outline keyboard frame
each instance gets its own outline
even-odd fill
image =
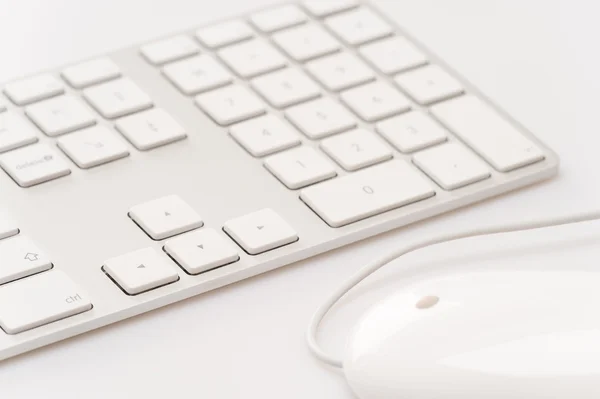
[[[462,82],[468,93],[475,94],[490,105],[544,151],[546,157],[543,161],[506,173],[494,171],[489,179],[449,192],[437,188],[434,197],[389,211],[339,228],[330,227],[299,199],[299,190],[289,190],[262,167],[262,158],[255,158],[243,150],[228,133],[228,128],[219,126],[193,104],[193,97],[184,96],[153,66],[140,55],[140,46],[162,38],[157,38],[106,54],[118,64],[125,76],[132,78],[154,101],[181,122],[188,132],[188,139],[143,153],[131,147],[131,154],[126,161],[118,161],[89,170],[81,170],[67,159],[72,166],[71,175],[30,188],[19,188],[5,172],[0,172],[0,207],[7,209],[21,225],[21,234],[26,234],[45,250],[57,268],[66,272],[91,298],[94,308],[87,312],[15,335],[5,334],[0,328],[0,360],[122,320],[352,243],[357,241],[548,179],[557,173],[560,161],[555,153],[411,35],[369,2],[362,1],[360,5],[370,7],[395,28],[396,34],[405,36],[436,63]],[[179,194],[205,219],[205,227],[221,229],[225,221],[270,206],[295,228],[300,238],[298,242],[255,256],[248,255],[241,250],[238,262],[195,276],[190,276],[177,266],[180,278],[178,282],[135,296],[126,296],[101,270],[103,260],[148,246],[161,249],[165,241],[153,241],[127,217],[129,207],[168,194]],[[223,196],[234,195],[242,190],[250,190],[243,204],[210,209],[206,203],[220,204],[217,197],[204,201],[201,195],[183,183],[189,179],[173,176],[173,171],[197,166],[193,157],[204,154],[200,145],[208,139],[215,147],[216,157],[209,159],[211,167],[226,164],[220,155],[231,155],[223,175],[205,177],[209,187],[223,187]],[[78,223],[77,216],[87,214],[79,208],[82,200],[94,200],[96,214]],[[235,190],[227,186],[226,178],[233,169],[239,181],[251,180]],[[122,174],[124,180],[134,174],[142,180],[132,191],[130,181],[119,181]],[[160,172],[157,179],[170,182],[163,187],[152,187],[153,173]],[[39,142],[55,143],[55,139],[38,132]],[[374,131],[374,124],[363,122],[357,116],[358,126]],[[298,132],[304,145],[318,146],[319,141],[311,141]],[[378,79],[392,84],[392,77],[383,75],[374,69]],[[66,93],[80,96],[81,91],[73,89],[65,83]],[[268,111],[282,118],[282,112],[265,103]],[[410,159],[410,155],[401,154],[394,149],[394,159]],[[233,83],[249,86],[248,82],[234,75]],[[179,33],[194,37],[197,26]],[[98,123],[114,128],[114,124],[98,116]],[[15,106],[1,93],[8,105],[8,110],[24,108]],[[343,50],[356,54],[356,48],[343,44]],[[62,242],[79,238],[82,247],[76,242],[67,246]],[[215,54],[198,42],[202,53]],[[59,75],[63,67],[44,71]],[[97,228],[83,224],[87,221],[98,222]],[[66,220],[64,211],[69,208],[74,212]],[[291,68],[301,65],[287,57]],[[308,14],[310,23],[323,21]],[[348,173],[338,167],[338,178]],[[268,37],[254,28],[256,37]],[[324,96],[339,97],[323,89]],[[127,193],[123,196],[113,196],[120,190]],[[247,20],[249,12],[237,17]],[[232,17],[211,23],[223,22],[237,18]],[[81,223],[82,231],[72,232]],[[96,199],[104,192],[102,203]],[[74,65],[87,60],[81,60],[64,66]],[[448,141],[459,140],[453,134]],[[413,102],[413,109],[423,109]],[[176,187],[182,192],[167,191]],[[102,240],[102,245],[90,244]]]

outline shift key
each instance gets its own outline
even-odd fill
[[[15,334],[25,331],[90,310],[93,306],[86,294],[63,272],[56,270],[51,270],[4,285],[0,286],[0,326],[7,334]]]

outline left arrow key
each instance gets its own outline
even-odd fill
[[[47,270],[52,268],[52,263],[34,243],[30,239],[23,235],[17,235],[17,236],[0,241],[0,285]]]

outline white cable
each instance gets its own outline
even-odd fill
[[[338,368],[343,368],[342,361],[328,354],[321,349],[317,341],[318,328],[323,318],[328,312],[345,294],[370,275],[392,261],[408,253],[433,245],[472,237],[521,231],[570,224],[600,219],[600,211],[591,211],[591,212],[539,220],[528,221],[480,228],[444,235],[399,249],[367,265],[332,294],[317,310],[312,317],[306,337],[309,348],[314,356],[325,363]]]

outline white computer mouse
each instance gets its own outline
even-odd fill
[[[471,272],[426,279],[404,287],[396,293],[377,304],[359,321],[350,337],[343,365],[348,384],[360,399],[583,399],[600,398],[600,273],[579,271],[522,271],[508,270]]]

